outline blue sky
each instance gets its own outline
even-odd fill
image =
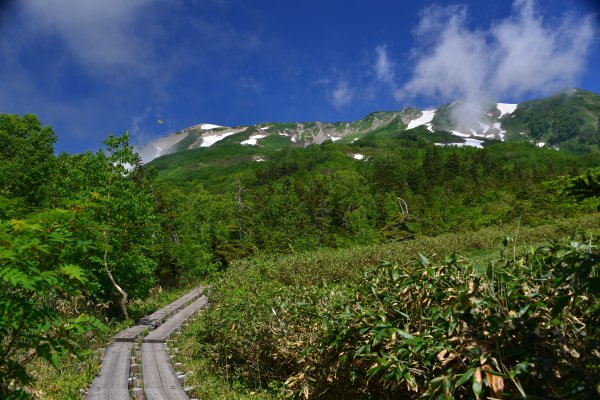
[[[78,152],[97,149],[109,132],[119,134],[128,130],[136,144],[203,122],[232,126],[271,121],[350,121],[377,110],[396,110],[407,106],[430,107],[458,98],[480,101],[516,102],[549,94],[565,86],[575,86],[600,93],[599,3],[591,0],[442,1],[358,0],[335,1],[197,0],[0,0],[0,113],[36,113],[43,123],[53,127],[58,137],[56,151]]]

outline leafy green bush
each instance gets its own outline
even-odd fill
[[[199,336],[206,355],[211,356],[216,366],[256,385],[276,387],[284,382],[287,395],[306,398],[445,398],[523,396],[553,396],[559,398],[592,398],[598,395],[596,384],[600,381],[599,323],[600,255],[594,246],[574,244],[566,247],[553,244],[504,261],[481,265],[457,256],[450,257],[441,262],[432,262],[423,256],[417,261],[403,264],[384,262],[365,271],[362,279],[336,279],[299,286],[291,280],[284,286],[274,265],[259,262],[242,274],[227,274],[228,280],[216,284],[213,309],[203,315]]]
[[[101,327],[97,320],[82,313],[81,309],[90,308],[85,304],[87,292],[97,289],[83,265],[99,244],[79,237],[84,219],[80,210],[65,210],[58,209],[46,211],[20,219],[0,222],[0,398],[25,398],[24,386],[32,381],[26,369],[27,364],[38,357],[57,365],[61,356],[71,349],[77,337],[88,330]]]
[[[598,395],[596,385],[600,381],[599,320],[600,314],[598,304],[600,255],[580,247],[565,249],[556,246],[540,249],[503,265],[477,266],[455,256],[439,264],[432,264],[423,256],[419,262],[403,266],[386,262],[366,272],[364,283],[352,288],[334,289],[323,306],[318,305],[310,328],[303,331],[300,358],[296,363],[303,367],[294,375],[288,377],[286,383],[293,395],[308,397],[328,397],[328,393],[387,398],[455,398],[491,396],[499,399],[505,393],[563,398],[591,398]],[[290,304],[313,304],[317,290],[279,303],[281,310],[290,310]],[[276,308],[274,313],[286,315]]]

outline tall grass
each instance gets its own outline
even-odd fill
[[[532,228],[513,226],[492,227],[464,234],[447,234],[436,237],[421,237],[416,240],[339,250],[327,250],[283,256],[274,256],[234,262],[214,286],[211,295],[212,307],[194,323],[196,342],[191,350],[193,355],[234,382],[246,382],[249,391],[275,387],[274,395],[314,398],[338,398],[342,395],[370,398],[368,393],[379,393],[375,398],[394,398],[395,391],[402,383],[405,397],[411,392],[443,395],[446,383],[465,395],[464,383],[483,368],[492,368],[492,364],[477,364],[468,355],[469,365],[465,370],[455,369],[450,380],[430,381],[445,371],[439,364],[431,370],[422,366],[426,379],[418,376],[419,363],[430,362],[451,343],[441,336],[426,351],[421,348],[404,347],[393,350],[422,355],[423,359],[413,357],[410,365],[390,370],[394,356],[378,352],[377,344],[385,337],[396,344],[405,332],[448,332],[449,326],[462,318],[452,310],[471,313],[471,301],[448,304],[445,299],[458,291],[471,295],[472,274],[489,276],[486,302],[478,312],[501,317],[522,312],[528,295],[527,282],[549,282],[545,267],[537,261],[545,256],[532,250],[533,246],[558,240],[581,239],[600,234],[600,215],[594,214],[582,218],[561,220],[549,225]],[[446,313],[440,322],[449,323],[440,328],[426,311],[430,307],[441,307],[442,302]],[[389,325],[389,315],[404,315],[410,315],[404,328],[396,322]],[[449,265],[444,258],[456,253],[466,254],[471,260],[454,257]],[[425,264],[436,265],[429,280],[420,274],[428,268]],[[386,292],[386,278],[397,283],[393,292]],[[504,273],[486,265],[510,265]],[[487,332],[481,321],[472,328],[479,333]],[[355,357],[365,351],[366,342],[370,343],[369,357]],[[397,295],[410,285],[410,299]],[[420,264],[413,264],[420,254],[427,255]],[[509,319],[498,325],[505,329],[513,322]],[[370,366],[380,363],[380,369],[370,371]],[[555,289],[546,288],[546,293],[558,293]],[[418,318],[422,328],[414,328]],[[512,305],[512,293],[518,293]],[[427,384],[441,381],[441,386]],[[523,268],[525,259],[530,267]],[[516,383],[510,389],[518,391]],[[484,383],[494,379],[482,378]],[[401,269],[410,263],[413,267]],[[370,317],[364,314],[368,308]]]
[[[508,240],[515,248],[510,250],[521,250],[548,240],[570,239],[574,236],[584,237],[589,233],[600,233],[600,214],[595,213],[576,218],[557,220],[553,223],[532,228],[515,225],[494,226],[471,232],[442,234],[434,237],[423,237],[413,240],[366,246],[360,246],[344,249],[328,249],[288,255],[261,257],[233,262],[223,277],[224,280],[233,280],[244,279],[245,271],[256,270],[261,271],[268,278],[289,286],[303,286],[352,280],[360,278],[364,269],[376,265],[382,260],[397,263],[406,263],[422,253],[434,260],[456,253],[475,253],[479,258],[499,256],[500,245],[503,240]]]

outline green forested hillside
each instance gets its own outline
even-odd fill
[[[0,115],[0,355],[0,396],[4,398],[69,398],[80,389],[68,386],[66,377],[82,371],[81,382],[94,374],[92,343],[109,324],[138,317],[148,293],[168,292],[200,279],[213,283],[212,306],[186,335],[189,362],[229,378],[226,398],[245,396],[312,398],[440,398],[550,392],[556,397],[591,398],[597,373],[598,281],[598,153],[591,147],[581,154],[536,147],[528,143],[487,142],[484,149],[435,145],[457,139],[445,131],[431,132],[423,126],[408,130],[400,119],[380,126],[367,136],[295,148],[280,145],[290,138],[273,134],[255,147],[241,146],[235,134],[209,147],[163,156],[144,167],[128,142],[128,135],[107,137],[104,148],[96,153],[54,155],[56,135],[33,116]],[[570,236],[571,243],[555,242],[536,250],[547,239],[558,240]],[[38,366],[47,363],[60,367],[53,375]],[[388,114],[372,114],[373,121]],[[71,352],[82,359],[64,357]]]
[[[554,146],[558,146],[562,149],[576,153],[598,151],[600,144],[600,96],[584,90],[575,89],[566,91],[544,99],[525,102],[520,104],[516,111],[511,115],[505,116],[502,120],[502,126],[510,132],[509,140],[519,140],[519,136],[524,135],[528,138]]]
[[[600,164],[597,154],[576,155],[521,143],[492,143],[484,149],[443,147],[433,145],[431,137],[445,138],[443,131],[433,135],[422,126],[413,130],[397,132],[386,127],[352,144],[326,143],[302,148],[263,152],[264,162],[253,162],[246,147],[219,143],[209,148],[173,154],[155,160],[146,167],[158,169],[158,179],[177,185],[186,201],[181,204],[181,240],[223,263],[240,256],[262,252],[295,252],[327,247],[337,248],[411,238],[420,235],[434,235],[446,232],[457,232],[519,221],[525,225],[539,225],[552,218],[576,215],[594,207],[565,200],[550,182],[562,175],[578,174]],[[360,160],[353,158],[357,154],[364,157]]]
[[[568,398],[593,398],[598,395],[596,337],[598,310],[597,200],[597,172],[573,180],[564,177],[579,175],[599,165],[598,153],[591,147],[579,155],[520,142],[488,143],[484,149],[435,146],[435,142],[457,140],[444,131],[432,133],[422,126],[408,131],[391,123],[358,140],[276,150],[259,149],[262,162],[255,162],[252,153],[232,143],[161,157],[148,165],[158,170],[158,179],[174,183],[181,192],[179,231],[186,264],[212,262],[212,268],[224,270],[212,293],[213,307],[197,322],[185,339],[187,361],[196,366],[200,393],[211,398],[253,397],[257,392],[266,398],[472,398],[514,396]],[[570,246],[554,243],[540,247],[545,239],[572,238]],[[212,374],[229,377],[226,384]],[[585,193],[575,200],[568,193]]]

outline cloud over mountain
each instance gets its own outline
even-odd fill
[[[453,5],[445,7],[431,6],[422,11],[420,22],[414,32],[419,46],[411,51],[415,61],[410,79],[396,92],[396,97],[402,99],[419,96],[448,100],[460,98],[478,105],[504,98],[526,95],[546,95],[562,88],[576,85],[587,64],[587,56],[593,44],[596,31],[593,16],[566,15],[559,21],[548,21],[537,11],[535,0],[516,0],[513,4],[513,13],[508,18],[495,22],[486,30],[470,28],[468,22],[468,8],[462,5]],[[472,119],[471,113],[480,113],[478,107],[470,107],[465,113],[454,117]]]
[[[329,94],[331,103],[338,109],[340,109],[350,104],[354,97],[354,92],[353,88],[349,85],[348,81],[342,79],[337,82],[336,87],[331,90]]]

